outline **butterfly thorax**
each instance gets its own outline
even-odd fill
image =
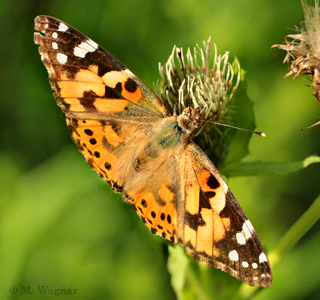
[[[192,132],[200,126],[201,122],[200,118],[204,111],[203,107],[201,105],[195,109],[189,107],[185,109],[180,115],[175,114],[171,117],[165,118],[161,121],[155,133],[156,138],[154,139],[155,143],[159,149],[169,149],[178,146],[185,146],[188,142],[192,136]]]
[[[167,161],[169,156],[175,156],[179,153],[183,152],[192,137],[192,134],[195,129],[199,128],[201,122],[200,118],[204,111],[203,107],[200,106],[195,109],[188,107],[179,115],[175,114],[167,118],[163,118],[154,126],[154,130],[150,133],[149,137],[145,137],[144,140],[139,143],[139,147],[136,148],[136,155],[134,160],[134,170],[140,173],[144,170],[154,169],[154,165],[161,166],[164,161]]]

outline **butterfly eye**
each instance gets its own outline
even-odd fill
[[[182,133],[183,131],[182,127],[180,127],[177,123],[175,126],[174,124],[174,128],[178,133]]]

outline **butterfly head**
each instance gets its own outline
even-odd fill
[[[200,118],[203,114],[205,110],[205,106],[201,105],[194,109],[190,107],[185,108],[182,113],[177,118],[178,125],[181,129],[182,130],[188,133],[192,133],[195,129],[199,128],[202,122]]]

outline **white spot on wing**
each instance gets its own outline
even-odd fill
[[[248,262],[244,261],[243,260],[242,265],[244,268],[248,268],[249,266]]]
[[[65,64],[67,61],[67,57],[68,59],[67,55],[60,53],[57,54],[57,59],[60,64]]]
[[[246,220],[245,222],[247,226],[251,232],[254,232],[254,229],[250,221],[251,220]]]
[[[94,49],[98,49],[98,44],[93,41],[90,39],[89,40],[88,38],[87,43],[93,47]]]
[[[265,253],[262,252],[259,256],[259,263],[267,262],[268,260],[265,254]]]
[[[74,55],[79,57],[84,58],[87,53],[90,52],[94,52],[95,50],[95,48],[91,45],[85,42],[82,42],[81,44],[74,48]]]
[[[236,237],[238,244],[242,245],[246,244],[246,239],[243,233],[242,232],[238,232],[236,235]]]
[[[68,26],[66,24],[62,23],[60,23],[59,26],[58,31],[64,32],[68,30]]]
[[[77,47],[75,47],[74,50],[74,55],[78,57],[84,58],[88,51],[87,51],[84,49]]]
[[[82,42],[78,47],[82,48],[89,52],[94,52],[96,49],[91,45],[85,42]]]
[[[55,32],[54,33],[53,31],[52,36],[55,40],[58,36],[59,35]]]
[[[58,44],[55,42],[52,43],[52,48],[56,50],[57,48],[58,50]]]
[[[252,267],[253,269],[257,269],[258,268],[258,264],[256,263],[252,263]]]
[[[235,261],[235,262],[239,260],[239,256],[236,250],[233,250],[229,252],[229,258],[231,261]]]
[[[246,220],[243,225],[242,227],[242,231],[244,235],[246,240],[247,240],[252,237],[253,228],[251,222],[248,220]]]

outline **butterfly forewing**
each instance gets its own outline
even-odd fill
[[[77,145],[90,166],[94,170],[118,192],[124,192],[123,196],[126,201],[133,205],[139,215],[152,232],[184,247],[187,253],[199,261],[223,270],[250,285],[269,286],[272,281],[271,269],[265,252],[250,222],[217,170],[200,148],[187,138],[181,143],[174,128],[177,124],[177,115],[172,116],[159,99],[147,86],[114,57],[89,38],[67,24],[55,18],[47,16],[38,16],[35,20],[35,28],[38,32],[34,36],[35,43],[39,45],[39,51],[49,74],[49,78],[57,103],[65,114],[68,126]]]
[[[35,21],[35,29],[43,33],[36,32],[34,36],[35,43],[39,45],[39,51],[43,61],[49,73],[49,79],[58,104],[64,112],[77,118],[88,119],[108,119],[109,117],[130,118],[134,116],[143,120],[153,118],[159,118],[169,114],[164,105],[150,89],[121,63],[96,43],[72,27],[61,21],[49,16],[38,16]]]
[[[228,187],[215,167],[199,147],[191,141],[185,152],[186,163],[183,167],[186,180],[185,184],[184,193],[181,202],[184,202],[183,208],[179,215],[178,241],[183,245],[187,253],[188,253],[197,260],[204,262],[211,266],[222,269],[246,283],[250,285],[257,285],[265,287],[269,286],[272,281],[271,268],[265,252],[257,235],[251,223]]]

